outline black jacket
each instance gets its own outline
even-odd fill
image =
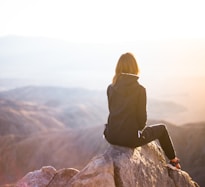
[[[138,130],[142,130],[145,127],[147,118],[146,107],[146,91],[144,87],[138,83],[138,77],[134,75],[130,74],[121,74],[117,81],[114,85],[109,85],[107,90],[108,102],[109,111],[108,122],[105,129],[104,134],[108,142],[112,144],[130,147],[135,147],[138,136]]]

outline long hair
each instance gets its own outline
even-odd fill
[[[113,86],[116,82],[118,78],[122,73],[133,74],[137,75],[139,74],[139,70],[137,62],[133,54],[131,53],[124,53],[126,54],[122,54],[118,61],[117,66],[116,64],[115,74],[112,81]]]

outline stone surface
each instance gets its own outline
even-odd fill
[[[180,187],[185,185],[183,184],[188,184],[185,186],[190,187],[199,187],[199,185],[195,182],[193,181],[189,175],[189,174],[182,170],[178,170],[173,167],[174,166],[168,165],[167,164],[169,175],[172,179],[173,180],[176,187]]]
[[[53,178],[47,186],[48,187],[53,187],[66,186],[70,179],[79,172],[78,170],[71,168],[66,168],[58,170],[54,177]]]
[[[104,154],[99,155],[95,157],[88,163],[86,167],[80,171],[70,168],[66,169],[62,169],[58,171],[51,167],[44,167],[40,170],[29,173],[24,177],[17,183],[16,187],[198,187],[198,186],[185,171],[179,170],[167,164],[163,153],[160,147],[156,143],[152,142],[147,145],[134,149],[127,148],[118,146],[112,146],[111,144]]]
[[[114,170],[112,158],[108,155],[105,154],[94,158],[85,168],[70,180],[67,186],[72,187],[115,187],[114,174]]]
[[[17,182],[16,187],[44,187],[48,185],[56,173],[56,169],[50,166],[45,166],[47,167],[43,167],[39,170],[35,170],[37,171],[30,172],[26,175],[19,181]]]

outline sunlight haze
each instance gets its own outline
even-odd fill
[[[143,40],[152,40],[180,38],[204,38],[205,28],[203,23],[205,15],[204,6],[204,2],[196,0],[187,1],[183,0],[166,1],[160,0],[154,1],[118,0],[106,0],[102,1],[96,0],[80,0],[70,1],[62,0],[58,1],[52,0],[21,0],[17,1],[13,0],[0,0],[0,35],[40,36],[46,37],[57,38],[73,42],[109,42],[119,42]]]
[[[151,186],[163,186],[167,184],[179,186],[188,186],[181,182],[193,179],[202,187],[205,183],[204,173],[205,169],[205,67],[205,0],[57,0],[0,0],[0,170],[0,187],[7,186],[51,186],[82,185],[78,182],[73,183],[79,175],[79,181],[86,185],[89,180],[88,173],[92,181],[99,184],[100,178],[107,177],[111,185],[133,186],[136,180],[136,187],[141,180],[144,186],[149,186],[146,180],[147,176],[151,176],[150,181]],[[141,140],[147,135],[145,131],[140,138],[138,129],[143,130],[144,125],[165,124],[176,146],[177,156],[180,160],[183,172],[165,168],[166,160],[161,149],[158,145],[148,146],[143,149],[117,149],[113,151],[103,136],[104,130],[112,119],[110,117],[118,118],[122,114],[125,118],[116,120],[118,124],[111,123],[110,129],[114,129],[113,136],[123,137],[126,133],[118,134],[120,130],[116,128],[119,124],[124,132],[130,132],[122,123],[136,129],[136,141]],[[115,75],[115,69],[121,55],[128,52],[132,53],[136,59],[139,70],[138,77],[127,77],[113,87],[112,80]],[[159,139],[170,142],[164,126],[159,126],[155,134]],[[135,121],[140,124],[131,123],[129,116],[133,116],[136,111]],[[128,172],[120,169],[120,166],[132,168]],[[97,154],[111,153],[103,155],[102,163]],[[93,162],[96,173],[90,171]],[[127,164],[127,159],[133,161],[131,165]],[[157,169],[153,170],[148,169],[151,165]],[[131,110],[131,115],[122,113],[126,112]],[[119,163],[112,159],[112,156],[116,157]],[[131,99],[121,100],[131,95]],[[92,160],[93,156],[97,156],[97,160]],[[121,162],[119,155],[124,155]],[[134,139],[134,132],[130,138]],[[173,177],[180,182],[176,183]],[[128,145],[125,141],[122,145]],[[186,172],[190,173],[190,178]],[[86,175],[81,174],[85,171]]]
[[[101,1],[97,0],[24,0],[0,0],[0,90],[6,90],[17,86],[34,85],[44,85],[74,87],[80,87],[92,89],[106,90],[107,85],[111,83],[117,61],[120,55],[128,51],[135,55],[140,67],[140,81],[147,89],[148,98],[157,98],[174,101],[179,104],[186,105],[190,113],[188,119],[185,113],[181,115],[180,120],[183,121],[200,120],[204,119],[205,102],[200,99],[205,95],[205,88],[204,84],[205,78],[205,28],[204,24],[205,12],[204,0],[178,0],[170,1],[158,0],[154,1],[150,0],[146,1],[130,0],[105,0]]]

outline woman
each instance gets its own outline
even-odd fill
[[[108,86],[107,92],[109,112],[108,121],[105,128],[104,134],[107,141],[111,144],[129,147],[133,148],[144,145],[154,140],[158,139],[163,150],[170,161],[172,165],[179,169],[181,169],[178,158],[176,157],[172,142],[167,131],[166,127],[162,124],[146,127],[145,127],[147,118],[146,107],[146,91],[144,87],[138,83],[138,79],[139,69],[135,57],[130,53],[124,53],[119,59],[116,68],[115,73],[112,84]]]

